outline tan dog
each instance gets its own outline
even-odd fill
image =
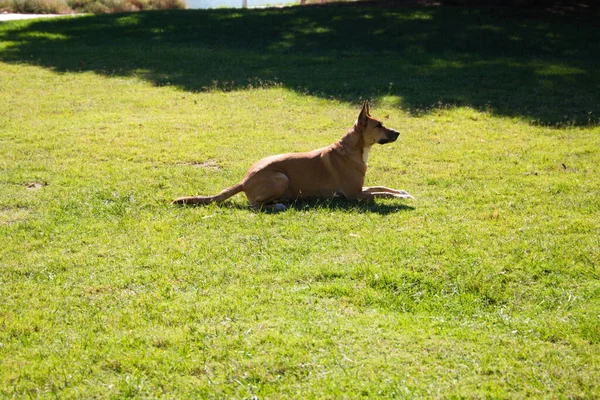
[[[383,144],[395,141],[399,136],[399,132],[387,128],[378,120],[370,116],[368,103],[366,101],[354,126],[337,142],[327,147],[303,153],[293,153],[271,156],[258,161],[250,167],[242,181],[214,196],[195,196],[178,198],[172,202],[178,204],[209,204],[213,202],[221,202],[238,193],[244,191],[251,205],[255,208],[271,208],[277,210],[285,210],[286,206],[277,202],[306,198],[331,198],[340,195],[350,200],[371,200],[375,198],[414,198],[405,191],[392,189],[385,187],[363,187],[369,151],[374,144]]]

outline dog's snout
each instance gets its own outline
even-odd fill
[[[386,127],[385,132],[385,136],[381,138],[378,142],[380,144],[384,144],[394,142],[399,137],[400,133],[398,131],[391,129],[387,129]]]
[[[400,134],[399,132],[393,129],[388,129],[386,132],[386,142],[388,143],[393,142],[398,139],[398,138]]]

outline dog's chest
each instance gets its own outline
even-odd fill
[[[362,160],[364,164],[367,164],[369,153],[371,149],[371,147],[366,147],[362,149],[364,150],[363,151]]]

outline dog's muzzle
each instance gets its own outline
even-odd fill
[[[384,144],[394,142],[398,138],[400,134],[398,131],[391,129],[387,129],[385,133],[386,137],[379,140],[378,143],[380,144]]]

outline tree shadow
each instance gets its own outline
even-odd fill
[[[503,116],[524,118],[536,124],[551,126],[593,126],[600,122],[600,57],[597,46],[600,41],[599,11],[558,15],[540,9],[436,7],[396,7],[387,3],[383,5],[363,4],[352,6],[295,7],[280,9],[250,9],[186,10],[117,14],[34,21],[28,24],[0,24],[0,62],[39,65],[60,72],[91,72],[111,76],[135,76],[159,86],[172,85],[191,92],[243,90],[256,87],[280,86],[303,93],[354,103],[361,99],[384,100],[415,114],[421,114],[440,107],[466,106]]]

